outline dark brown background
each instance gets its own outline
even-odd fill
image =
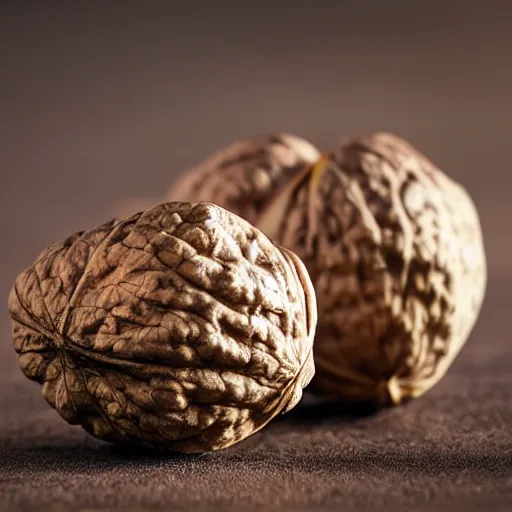
[[[512,4],[504,2],[362,0],[342,2],[187,2],[187,8],[177,2],[1,2],[0,7],[0,204],[1,254],[0,295],[5,298],[16,274],[29,264],[43,247],[68,233],[106,221],[127,197],[160,197],[181,171],[236,138],[285,129],[324,147],[334,144],[341,135],[386,130],[404,136],[470,190],[481,213],[490,269],[488,293],[481,319],[463,352],[442,382],[424,397],[404,407],[355,421],[320,406],[306,405],[235,448],[205,457],[179,459],[118,452],[65,424],[41,399],[38,386],[21,378],[12,348],[5,299],[0,319],[0,505],[45,508],[53,504],[87,508],[150,507],[248,508],[260,505],[273,509],[381,508],[425,511],[445,503],[449,510],[496,510],[512,503],[512,396],[509,289],[512,282],[510,224],[512,181],[509,152],[512,123]]]

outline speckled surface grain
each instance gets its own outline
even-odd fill
[[[3,510],[150,510],[255,510],[262,506],[266,510],[408,510],[506,510],[512,503],[512,380],[508,364],[512,351],[506,339],[507,286],[491,284],[481,319],[468,344],[444,379],[425,396],[404,406],[368,416],[361,411],[338,412],[309,398],[298,408],[247,440],[225,451],[199,456],[163,456],[149,452],[123,451],[93,439],[79,429],[66,424],[41,398],[39,386],[26,380],[17,369],[9,345],[2,345],[0,410],[0,501]]]

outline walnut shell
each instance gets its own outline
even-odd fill
[[[258,227],[277,242],[292,250],[304,261],[315,287],[319,313],[314,352],[316,371],[313,387],[327,395],[348,400],[369,401],[384,405],[396,404],[409,397],[419,396],[433,386],[444,374],[464,344],[477,319],[483,301],[486,285],[486,264],[480,223],[474,204],[465,189],[441,172],[424,156],[405,141],[390,134],[379,133],[369,136],[343,140],[339,147],[300,174],[275,200],[260,219]]]
[[[195,168],[185,173],[169,191],[167,199],[171,201],[188,201],[193,202],[204,201],[217,204],[240,216],[249,222],[254,223],[261,212],[281,186],[289,181],[300,170],[316,161],[320,155],[319,151],[305,140],[293,135],[283,133],[274,135],[257,137],[246,140],[238,140],[207,158]]]
[[[108,441],[144,443],[156,447],[186,452],[200,452],[228,447],[260,429],[277,414],[295,406],[314,372],[312,343],[316,322],[316,306],[313,288],[303,264],[290,251],[274,246],[267,237],[240,218],[212,204],[165,203],[120,221],[114,220],[92,230],[76,233],[45,250],[31,267],[17,277],[9,298],[9,308],[13,321],[13,337],[21,368],[26,376],[41,383],[43,396],[69,423],[82,425],[90,434]]]

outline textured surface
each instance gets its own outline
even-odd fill
[[[511,393],[510,297],[512,269],[510,140],[512,73],[510,63],[512,3],[451,0],[332,2],[272,2],[271,13],[258,2],[234,3],[115,2],[116,8],[98,2],[31,2],[1,1],[0,160],[1,287],[0,322],[0,503],[31,503],[35,512],[46,512],[51,498],[65,510],[93,507],[103,511],[122,503],[128,512],[135,512],[139,503],[182,511],[193,501],[201,511],[253,509],[313,511],[319,509],[345,511],[358,504],[359,510],[395,512],[480,512],[510,509],[512,480],[510,465]],[[469,187],[482,215],[491,279],[484,308],[475,332],[443,380],[432,391],[412,403],[361,424],[318,413],[294,427],[286,418],[232,449],[206,457],[208,464],[197,466],[193,461],[119,455],[60,419],[41,398],[40,387],[24,378],[16,365],[5,299],[17,273],[30,264],[47,242],[109,219],[114,203],[130,196],[160,196],[170,184],[170,165],[181,171],[241,134],[260,133],[270,129],[294,131],[323,147],[332,146],[341,133],[364,133],[384,128],[401,134]]]
[[[166,203],[119,221],[111,221],[93,230],[76,233],[44,250],[34,264],[18,276],[9,297],[9,308],[13,321],[14,344],[23,373],[41,384],[44,398],[71,424],[80,424],[97,438],[119,442],[142,441],[155,446],[193,453],[227,447],[256,432],[278,413],[289,410],[299,401],[314,372],[312,345],[316,322],[316,304],[312,287],[304,267],[293,254],[275,247],[266,237],[240,218],[212,204]]]
[[[251,139],[235,141],[225,148],[214,153],[194,168],[183,173],[182,177],[171,187],[167,199],[173,201],[188,201],[192,202],[203,201],[215,203],[235,213],[253,224],[280,188],[284,185],[304,167],[315,162],[320,155],[319,151],[307,141],[297,136],[289,134],[276,134]]]
[[[464,188],[451,179],[402,138],[387,133],[377,133],[363,137],[345,138],[338,147],[296,177],[275,199],[256,225],[277,242],[294,251],[302,258],[311,276],[318,298],[319,319],[314,351],[317,370],[314,383],[319,390],[345,399],[370,400],[383,404],[400,402],[404,399],[419,396],[439,380],[460,351],[476,321],[485,293],[487,270],[480,223],[474,203]]]

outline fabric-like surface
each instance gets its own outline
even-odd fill
[[[489,510],[508,510],[512,504],[512,380],[509,363],[512,351],[507,341],[506,318],[508,303],[506,285],[490,287],[482,317],[470,341],[444,379],[427,395],[401,407],[368,415],[366,411],[344,411],[308,398],[296,409],[239,445],[221,452],[197,456],[178,456],[123,450],[95,440],[76,427],[68,426],[42,399],[38,385],[27,381],[17,372],[9,346],[2,344],[3,376],[0,382],[0,502],[3,510],[104,510],[120,508],[127,510],[163,509],[170,510],[250,510],[262,507],[266,510],[390,510],[418,511],[438,509],[454,511]]]

